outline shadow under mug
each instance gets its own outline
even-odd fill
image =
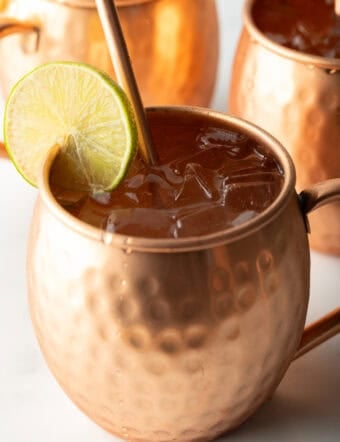
[[[334,59],[308,54],[284,47],[267,37],[256,24],[252,11],[257,0],[246,0],[243,15],[243,30],[240,37],[234,60],[229,100],[229,110],[234,115],[252,122],[266,130],[279,140],[288,150],[292,157],[297,171],[297,189],[301,190],[325,179],[340,178],[340,59]],[[321,209],[310,217],[312,232],[310,240],[311,246],[320,251],[340,255],[340,203],[338,202]]]
[[[340,331],[340,312],[339,308],[304,331],[309,298],[310,258],[307,234],[309,212],[340,197],[340,179],[327,181],[297,195],[295,188],[295,169],[289,156],[279,142],[259,128],[239,119],[205,109],[188,107],[159,107],[148,109],[148,114],[157,113],[158,118],[183,120],[195,116],[203,116],[210,124],[244,133],[257,140],[269,155],[275,157],[284,172],[284,183],[280,194],[270,207],[254,219],[239,226],[205,236],[177,239],[148,239],[103,232],[76,219],[61,208],[55,200],[49,186],[49,172],[57,151],[52,150],[43,167],[39,183],[40,190],[32,221],[28,251],[28,280],[30,311],[39,344],[50,369],[68,396],[92,419],[105,429],[125,439],[140,441],[208,441],[241,424],[275,391],[291,361]]]

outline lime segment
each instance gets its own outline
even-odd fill
[[[4,122],[4,137],[7,150],[19,172],[33,185],[37,185],[38,177],[42,164],[51,146],[59,145],[61,150],[54,166],[54,176],[65,186],[95,192],[112,190],[122,181],[136,152],[137,140],[137,132],[130,104],[124,92],[111,78],[87,65],[69,62],[60,62],[43,65],[25,76],[15,85],[6,103]]]

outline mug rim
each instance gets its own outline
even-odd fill
[[[311,67],[318,67],[331,70],[340,70],[340,58],[329,58],[302,52],[283,46],[266,36],[257,26],[253,18],[252,9],[257,0],[246,0],[243,11],[243,22],[251,37],[262,46],[280,56],[303,64],[306,64]]]
[[[272,203],[262,212],[249,221],[234,227],[230,227],[216,232],[203,235],[180,238],[153,238],[137,237],[116,233],[106,232],[101,229],[88,224],[72,215],[60,206],[52,193],[49,183],[50,169],[59,150],[58,146],[52,148],[43,165],[39,179],[39,195],[51,214],[66,226],[81,235],[98,242],[111,246],[132,251],[162,253],[200,251],[240,240],[261,229],[279,216],[286,207],[295,191],[296,173],[292,159],[281,143],[260,127],[242,119],[231,115],[205,108],[190,106],[155,106],[146,108],[148,113],[155,113],[188,115],[205,116],[213,121],[227,124],[231,130],[241,131],[261,144],[273,154],[283,171],[283,183],[280,193]]]
[[[95,9],[96,7],[95,0],[45,0],[47,1],[64,5],[76,8]],[[144,3],[148,3],[156,1],[160,1],[158,0],[116,0],[116,6],[119,7],[134,6],[139,5]]]

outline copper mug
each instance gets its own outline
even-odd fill
[[[279,163],[285,175],[282,191],[274,203],[255,219],[237,227],[205,236],[182,239],[145,239],[104,232],[73,217],[56,203],[49,186],[49,174],[56,152],[52,150],[43,168],[40,180],[40,194],[35,208],[30,235],[28,254],[28,285],[31,316],[39,343],[49,367],[64,390],[79,408],[106,430],[125,439],[137,441],[208,441],[241,424],[274,392],[292,360],[340,331],[340,309],[304,330],[309,293],[310,259],[307,235],[307,213],[340,197],[340,180],[332,180],[311,188],[298,196],[295,191],[295,171],[291,159],[280,143],[260,129],[244,121],[205,109],[184,107],[160,107],[147,110],[166,120],[171,114],[171,120],[201,115],[213,125],[217,123],[254,137]]]
[[[218,24],[215,0],[115,0],[138,82],[145,104],[188,104],[206,106],[211,99],[215,82],[218,57]],[[16,81],[35,67],[49,61],[66,60],[87,62],[114,76],[113,70],[94,0],[0,0],[0,88],[5,99]]]
[[[297,188],[300,190],[320,181],[327,179],[340,177],[340,59],[329,59],[302,53],[282,46],[267,38],[256,26],[253,19],[252,12],[256,0],[246,0],[243,15],[244,27],[239,42],[234,62],[230,92],[229,107],[231,113],[254,123],[268,131],[287,147],[297,168]],[[318,250],[340,255],[340,203],[335,203],[310,216],[312,229],[311,246]]]

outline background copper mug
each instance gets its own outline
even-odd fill
[[[297,169],[297,189],[301,190],[319,181],[340,177],[340,59],[329,59],[302,53],[283,47],[267,38],[256,26],[252,17],[252,11],[255,0],[247,0],[244,9],[244,28],[242,32],[235,57],[230,91],[229,110],[235,115],[246,119],[264,128],[279,140],[289,150]],[[321,251],[340,254],[340,203],[335,203],[322,209],[311,216],[312,233],[311,238],[311,246]]]
[[[177,104],[208,105],[212,96],[216,76],[218,53],[218,24],[215,0],[116,0],[121,20],[134,68],[145,104]],[[31,69],[45,62],[57,60],[69,60],[86,62],[114,75],[94,0],[0,0],[0,40],[0,57],[2,61],[0,71],[0,88],[5,99],[15,82]]]
[[[4,144],[0,142],[0,159],[3,158],[7,158],[7,155]]]
[[[271,207],[254,219],[238,227],[206,236],[172,240],[133,238],[101,231],[78,220],[63,210],[56,202],[49,187],[49,171],[57,150],[52,151],[44,166],[40,182],[40,194],[33,216],[28,253],[28,284],[31,315],[38,340],[49,367],[66,393],[84,412],[105,429],[125,439],[140,441],[206,441],[242,423],[273,393],[292,360],[326,339],[340,331],[340,313],[339,309],[303,332],[309,296],[310,257],[307,236],[306,213],[340,196],[340,180],[330,181],[297,195],[295,191],[295,169],[287,153],[276,140],[258,128],[238,119],[203,108],[149,108],[148,113],[157,113],[162,118],[187,118],[191,115],[202,115],[213,124],[218,124],[253,136],[279,162],[285,175],[282,191]]]

